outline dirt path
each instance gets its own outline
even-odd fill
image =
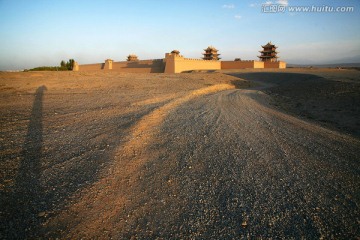
[[[249,90],[234,88],[249,85],[245,80],[219,73],[127,75],[112,73],[64,73],[58,76],[52,73],[0,75],[1,86],[0,119],[1,126],[0,197],[0,238],[123,239],[207,239],[270,238],[355,238],[359,236],[359,160],[360,139],[319,126],[315,121],[306,121],[279,111],[269,104],[273,99],[262,86]],[[268,77],[277,81],[279,75],[265,73],[251,74],[245,73],[244,77]],[[309,79],[309,75],[295,75],[290,73],[284,77]],[[290,85],[289,90],[298,85]]]
[[[209,88],[178,98],[146,115],[134,126],[128,143],[119,148],[114,163],[104,178],[85,193],[70,209],[59,216],[50,226],[68,225],[73,227],[64,229],[63,236],[71,238],[77,237],[96,238],[112,237],[116,239],[131,238],[192,238],[287,237],[323,238],[352,237],[359,235],[356,219],[359,215],[357,190],[359,186],[358,156],[355,150],[360,148],[359,141],[308,123],[277,111],[267,106],[268,96],[255,90],[228,90],[212,93],[230,87],[222,85]]]

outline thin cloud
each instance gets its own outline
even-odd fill
[[[268,1],[260,3],[262,4],[254,3],[250,4],[250,7],[257,7],[265,5],[272,5],[273,3],[274,2],[268,0]]]
[[[289,5],[289,1],[287,0],[278,0],[275,2],[268,0],[267,1],[260,4],[258,3],[253,3],[249,4],[249,7],[258,7],[262,5],[271,5],[275,3],[276,4],[288,6]]]
[[[235,15],[235,17],[234,15],[235,19],[241,19],[243,17],[240,15]]]
[[[226,4],[222,6],[222,8],[229,9],[234,9],[235,7],[235,5],[233,4]]]
[[[277,2],[275,3],[282,5],[288,6],[289,2],[288,4],[288,0],[277,0]]]

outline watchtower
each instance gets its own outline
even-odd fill
[[[270,42],[269,41],[266,45],[262,46],[263,50],[258,52],[262,53],[260,54],[262,55],[258,56],[260,60],[260,61],[267,62],[277,62],[277,58],[278,58],[277,54],[278,52],[276,51],[277,47],[278,46],[276,46]]]
[[[203,53],[204,57],[203,56],[203,60],[219,60],[222,59],[218,56],[221,54],[218,54],[218,51],[215,47],[211,46],[207,47],[209,48],[204,49],[205,53]]]

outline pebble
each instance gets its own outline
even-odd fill
[[[46,212],[40,212],[39,214],[38,212],[38,217],[44,217],[46,214]]]
[[[241,225],[243,228],[246,228],[248,224],[247,225],[247,221],[243,221]]]

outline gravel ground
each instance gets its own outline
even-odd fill
[[[315,70],[308,69],[306,72],[297,70],[278,72],[253,72],[231,73],[230,74],[238,77],[257,82],[268,87],[263,91],[272,96],[274,105],[295,116],[299,116],[308,120],[313,120],[323,126],[360,138],[360,132],[360,71],[338,70],[331,70],[323,71],[319,69]]]
[[[1,107],[0,217],[0,238],[9,239],[17,238],[152,239],[181,239],[312,238],[349,239],[359,237],[359,157],[360,141],[355,132],[348,130],[346,134],[313,119],[299,118],[291,107],[288,114],[282,109],[280,93],[287,93],[280,83],[268,82],[273,88],[242,89],[251,85],[245,79],[257,82],[259,76],[274,76],[266,81],[278,79],[279,74],[252,71],[244,71],[237,73],[139,74],[95,73],[0,73]],[[313,75],[343,80],[331,71],[314,71]],[[288,69],[281,73],[297,79],[307,74]],[[307,90],[302,88],[292,93],[298,102],[298,93]],[[347,73],[359,80],[358,71]]]

